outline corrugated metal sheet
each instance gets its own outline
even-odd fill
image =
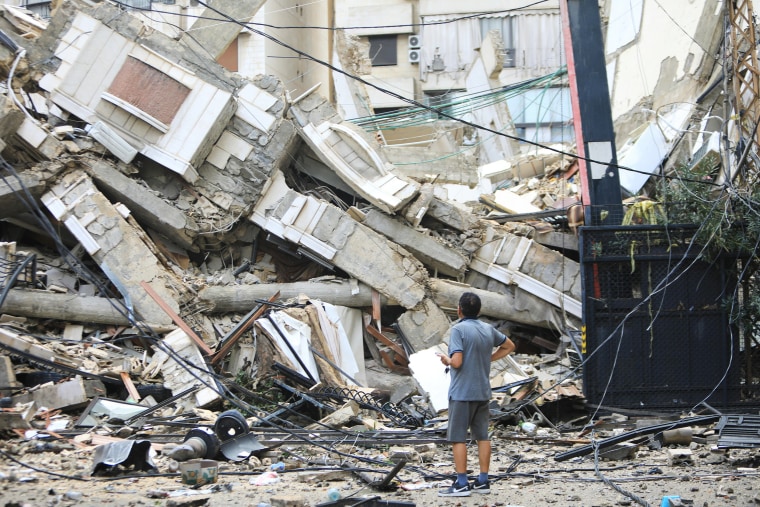
[[[760,415],[728,415],[721,417],[716,427],[719,431],[719,439],[717,445],[720,448],[755,448],[760,447]]]

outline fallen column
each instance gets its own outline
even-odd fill
[[[128,318],[123,301],[101,297],[59,293],[36,290],[12,289],[8,294],[2,307],[2,313],[19,316],[42,319],[50,319],[107,325],[128,326],[133,324]],[[175,326],[145,324],[157,332],[163,332],[175,329]]]
[[[24,191],[27,190],[33,199],[37,199],[45,190],[49,180],[53,178],[61,169],[65,167],[63,164],[47,164],[38,166],[31,170],[25,171],[18,175],[18,179],[7,173],[0,181],[0,218],[13,217],[17,217],[20,213],[25,213],[29,211],[28,207],[25,203],[28,198]]]
[[[443,310],[430,298],[425,298],[417,308],[407,311],[398,318],[397,323],[399,329],[414,352],[418,352],[440,344],[448,333],[450,326],[450,320]]]
[[[314,282],[309,281],[305,282],[219,286],[212,286],[202,289],[198,295],[199,301],[212,312],[219,313],[248,311],[255,305],[257,300],[267,299],[272,293],[279,292],[281,300],[286,300],[305,295],[310,299],[318,300],[338,306],[360,308],[372,306],[372,288],[355,280],[333,280]],[[382,298],[381,303],[390,304],[386,298]]]
[[[303,295],[338,306],[358,308],[368,308],[372,306],[372,288],[355,280],[344,280],[333,279],[325,281],[216,286],[212,286],[202,289],[198,295],[198,300],[213,313],[240,312],[247,312],[256,304],[257,300],[265,300],[273,293],[279,291],[283,300],[291,299]],[[515,286],[504,286],[504,293],[481,289],[470,285],[444,279],[430,278],[428,284],[432,299],[441,309],[454,315],[461,295],[465,291],[473,292],[479,295],[482,303],[481,316],[504,320],[551,329],[563,328],[563,318],[560,310],[542,299],[525,292],[519,291]],[[382,306],[399,305],[396,301],[381,297]]]
[[[551,329],[562,329],[564,320],[560,310],[540,298],[521,291],[512,286],[505,286],[505,293],[501,293],[477,288],[470,285],[439,279],[430,279],[429,286],[432,297],[440,307],[455,314],[460,296],[464,292],[473,292],[481,298],[481,316],[511,321],[528,325]]]

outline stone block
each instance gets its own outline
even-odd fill
[[[686,465],[690,465],[694,463],[693,458],[692,451],[688,449],[667,449],[668,463],[669,466]]]

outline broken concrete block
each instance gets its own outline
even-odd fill
[[[662,434],[662,442],[666,445],[689,445],[692,441],[693,429],[689,427],[684,427],[671,430],[665,430]]]
[[[669,466],[684,465],[692,465],[694,464],[692,451],[688,449],[671,449],[667,449],[668,463]]]
[[[36,413],[37,407],[34,401],[30,401],[30,402],[18,404],[13,408],[0,410],[0,430],[27,429],[31,428],[31,424],[30,422]]]
[[[64,328],[63,335],[64,340],[71,341],[81,341],[83,336],[84,326],[80,324],[75,324],[67,323]]]
[[[430,298],[425,298],[420,306],[401,315],[397,321],[399,330],[403,335],[413,351],[420,351],[441,343],[449,331],[450,321],[445,312]]]
[[[345,212],[336,207],[309,196],[304,196],[288,188],[279,172],[270,181],[254,210],[251,220],[268,232],[301,246],[333,264],[406,308],[412,308],[418,305],[425,295],[425,283],[428,277],[423,265],[407,251],[368,228],[358,223]]]
[[[134,310],[144,321],[167,325],[173,321],[166,313],[146,292],[139,283],[147,281],[175,313],[179,311],[178,295],[173,288],[182,286],[167,280],[171,275],[144,242],[138,230],[124,219],[113,204],[97,190],[87,174],[82,171],[71,171],[56,185],[42,197],[43,202],[55,217],[63,222],[77,238],[127,300],[127,307]],[[90,213],[95,217],[94,221],[86,220]]]
[[[263,4],[265,0],[259,0],[248,2],[241,2],[234,0],[219,0],[213,7],[209,6],[199,14],[198,19],[194,22],[195,30],[199,33],[184,37],[185,32],[180,31],[177,38],[182,37],[182,42],[190,47],[194,52],[206,55],[211,55],[215,60],[222,56],[224,52],[236,39],[240,32],[239,27],[235,27],[236,24],[220,23],[213,18],[222,12],[234,20],[251,19]]]
[[[164,380],[164,386],[175,395],[199,383],[199,379],[204,385],[192,395],[177,401],[186,411],[190,411],[194,408],[207,406],[220,399],[220,395],[216,390],[216,384],[197,346],[183,330],[177,329],[164,337],[161,346],[154,346],[155,351],[150,362],[143,372],[143,376],[148,379],[156,377],[161,374]],[[186,364],[194,365],[192,373],[187,369]],[[171,356],[164,350],[166,347],[173,352]],[[180,364],[175,357],[179,357],[182,362]]]
[[[4,355],[0,357],[0,390],[2,391],[2,395],[8,395],[13,390],[23,386],[21,383],[17,381],[10,357]]]
[[[462,277],[467,267],[467,260],[464,255],[440,242],[433,237],[424,234],[392,218],[386,214],[376,210],[371,210],[365,214],[362,224],[383,235],[411,252],[418,259],[431,268],[434,274],[439,273],[454,277]]]
[[[345,425],[352,418],[356,417],[359,412],[359,407],[357,402],[353,400],[349,400],[340,408],[322,419],[317,423],[307,426],[307,428],[316,429],[325,425],[336,428],[339,428]]]
[[[635,457],[638,446],[629,442],[622,442],[610,446],[600,450],[599,455],[601,458],[615,461],[627,459],[631,459]]]
[[[394,463],[398,463],[402,461],[410,462],[415,461],[419,461],[419,455],[417,451],[413,448],[409,447],[391,447],[388,452],[388,460]]]
[[[418,196],[406,207],[404,216],[409,223],[414,227],[418,226],[427,212],[434,197],[434,185],[427,183],[421,186]]]
[[[198,232],[198,226],[187,215],[151,192],[146,192],[144,186],[127,177],[106,160],[90,160],[87,166],[87,171],[95,181],[98,187],[114,202],[119,202],[126,206],[144,226],[147,226],[161,233],[181,247],[193,251],[198,250],[193,245],[193,241]]]
[[[20,128],[22,123],[27,119],[23,112],[16,106],[11,97],[10,94],[4,94],[0,102],[0,139],[4,140],[9,136],[16,132]]]
[[[107,393],[105,387],[101,381],[88,379],[86,380],[78,376],[74,379],[56,384],[47,384],[31,392],[18,395],[13,397],[14,404],[34,401],[38,407],[43,407],[50,410],[57,409],[70,409],[85,405],[90,402],[91,398],[97,395],[103,396]]]
[[[21,213],[27,212],[28,208],[23,197],[25,192],[22,188],[29,192],[33,198],[38,198],[44,191],[50,179],[58,173],[63,166],[58,164],[45,164],[46,171],[36,166],[35,169],[19,173],[19,179],[13,178],[4,178],[0,180],[0,218],[12,217],[16,217]]]
[[[471,211],[463,206],[455,203],[437,198],[433,198],[430,202],[426,215],[459,231],[466,231],[475,227],[478,221]]]

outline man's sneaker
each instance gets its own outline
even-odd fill
[[[445,497],[459,497],[470,496],[470,488],[469,484],[461,485],[454,483],[453,485],[445,489],[438,489],[438,496]]]
[[[488,481],[481,483],[477,480],[475,480],[470,488],[473,493],[484,494],[490,494],[490,482]]]

